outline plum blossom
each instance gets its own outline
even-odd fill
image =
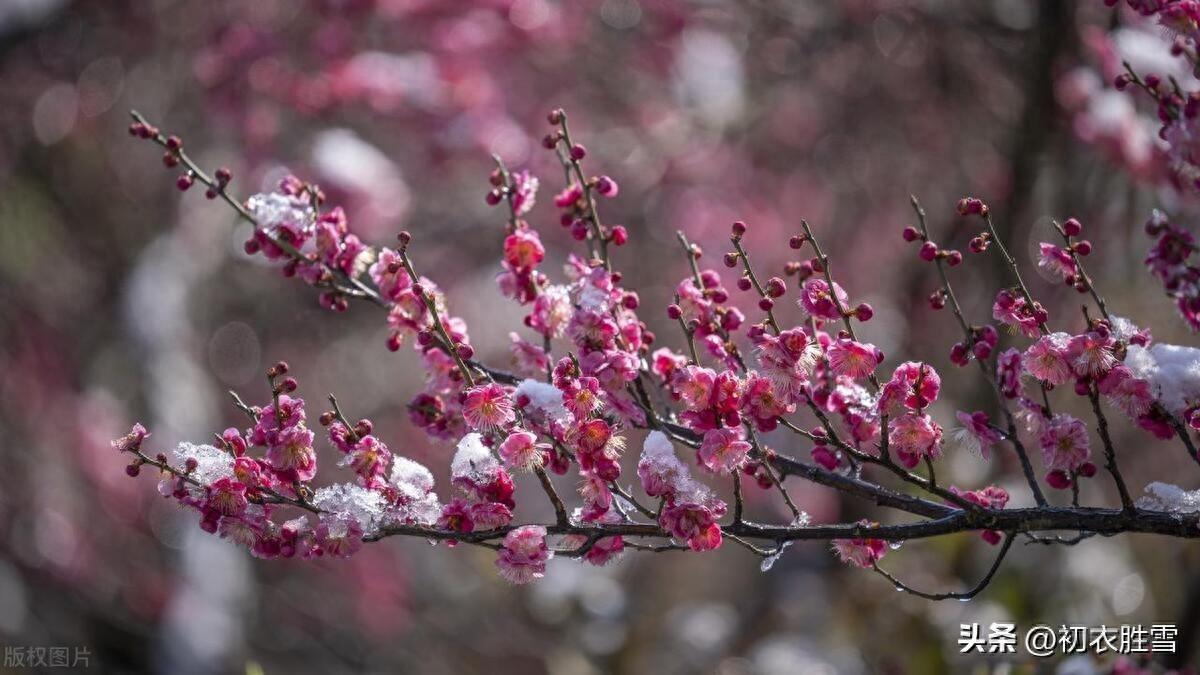
[[[1039,249],[1038,267],[1068,283],[1073,283],[1077,273],[1077,267],[1069,251],[1050,243],[1040,242]]]
[[[549,358],[543,347],[534,344],[526,340],[515,332],[510,332],[510,347],[511,361],[515,371],[526,376],[533,376],[545,373],[549,367]]]
[[[527,431],[520,430],[512,432],[500,445],[498,451],[501,458],[509,467],[524,471],[531,471],[536,467],[542,466],[545,460],[545,454],[549,449],[550,445],[537,443],[537,436]]]
[[[776,392],[774,384],[770,379],[752,371],[747,375],[742,395],[742,411],[749,415],[759,430],[764,432],[774,430],[778,425],[778,418],[795,410],[795,404],[787,402]]]
[[[924,363],[911,361],[902,364],[896,368],[891,379],[881,389],[877,407],[881,414],[894,414],[903,407],[912,410],[921,410],[930,405],[937,399],[941,385],[940,377],[932,366]]]
[[[403,266],[400,254],[396,251],[384,246],[380,251],[376,261],[369,267],[368,272],[372,280],[375,284],[381,296],[392,301],[398,300],[403,292],[410,289],[412,284],[411,278]]]
[[[832,548],[842,562],[860,567],[869,569],[874,567],[876,563],[884,557],[888,550],[887,542],[879,539],[865,538],[855,538],[851,539],[836,539],[831,542]],[[878,525],[865,519],[858,522],[857,524],[864,527],[873,527]]]
[[[809,374],[820,355],[820,348],[814,339],[802,329],[795,328],[781,331],[777,336],[764,333],[756,339],[756,353],[761,372],[765,376],[770,379],[779,395],[789,403],[799,402],[809,378]]]
[[[948,491],[978,506],[989,509],[1002,509],[1006,507],[1010,497],[1007,491],[997,486],[989,486],[980,490],[972,491],[962,490],[951,485]],[[980,534],[982,539],[992,545],[998,544],[1002,538],[1001,532],[994,530],[983,530]]]
[[[1023,366],[1021,353],[1015,348],[1008,348],[997,357],[996,366],[997,385],[1001,393],[1005,398],[1014,399],[1022,396],[1021,374],[1023,370]]]
[[[703,441],[698,451],[698,456],[702,464],[711,471],[719,473],[729,473],[739,468],[745,460],[751,448],[751,444],[743,440],[740,430],[724,428],[707,431],[704,436]]]
[[[539,185],[539,179],[526,170],[511,173],[512,189],[512,208],[517,216],[525,215],[534,207],[536,200],[536,195]]]
[[[141,423],[133,424],[129,433],[122,437],[111,442],[111,447],[119,452],[131,452],[139,450],[143,441],[151,435]]]
[[[1112,350],[1113,341],[1110,335],[1102,335],[1094,331],[1090,331],[1070,338],[1067,347],[1067,358],[1076,374],[1081,377],[1086,377],[1098,379],[1119,362]]]
[[[889,446],[896,454],[901,464],[910,469],[915,467],[923,459],[936,459],[941,455],[942,429],[929,415],[909,413],[893,419],[889,427]]]
[[[841,320],[842,316],[838,309],[839,306],[845,308],[848,303],[848,296],[839,284],[833,283],[833,293],[830,293],[830,285],[823,279],[814,277],[806,280],[802,287],[798,304],[807,314],[820,319],[835,320]]]
[[[722,540],[722,532],[716,520],[726,513],[726,504],[712,494],[711,490],[700,484],[689,480],[667,500],[659,517],[659,523],[675,537],[686,540],[690,549],[697,552],[711,550],[720,547]]]
[[[1029,338],[1036,338],[1040,333],[1040,325],[1044,324],[1047,318],[1045,310],[1036,302],[1031,308],[1024,296],[1006,289],[1001,291],[997,294],[993,307],[993,318],[1009,326]]]
[[[603,566],[620,558],[625,550],[624,538],[620,536],[611,536],[596,539],[583,554],[583,560],[594,566]],[[610,524],[617,524],[621,523],[621,517],[615,509],[610,509],[590,521],[585,521],[583,509],[576,509],[571,520],[578,522],[580,521]],[[588,538],[583,535],[566,535],[562,540],[565,545],[576,548],[587,546]]]
[[[1070,477],[1074,472],[1079,471],[1086,465],[1090,456],[1090,445],[1086,425],[1080,420],[1070,415],[1060,413],[1055,415],[1044,427],[1039,439],[1045,465],[1054,478],[1047,477],[1048,482],[1054,487],[1068,487],[1072,481]]]
[[[504,240],[504,260],[514,270],[518,272],[528,272],[541,263],[545,255],[545,250],[536,231],[529,228],[518,228]]]
[[[883,353],[873,345],[857,342],[847,338],[843,338],[834,341],[826,351],[826,356],[830,369],[837,375],[844,376],[856,379],[865,377],[873,373],[877,365],[882,361]]]
[[[468,427],[474,430],[490,430],[505,427],[516,419],[509,393],[501,385],[490,383],[473,387],[464,393],[462,413]]]
[[[957,411],[956,417],[962,426],[953,432],[954,439],[962,446],[975,454],[979,454],[986,460],[990,459],[991,446],[1001,441],[1003,437],[999,431],[992,427],[986,413],[979,411],[968,413]]]
[[[501,576],[512,584],[522,585],[544,576],[547,562],[553,555],[546,545],[546,530],[543,526],[525,525],[512,530],[505,536],[495,564]]]
[[[1069,381],[1072,376],[1072,367],[1068,359],[1067,347],[1071,337],[1067,333],[1057,332],[1039,337],[1026,351],[1022,360],[1025,371],[1038,380],[1052,386],[1059,386]]]
[[[1146,380],[1134,376],[1129,368],[1124,365],[1117,365],[1108,371],[1097,384],[1097,391],[1114,405],[1123,411],[1128,417],[1136,419],[1150,412],[1155,400],[1150,383]]]

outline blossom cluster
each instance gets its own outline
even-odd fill
[[[751,228],[735,221],[722,262],[736,274],[732,284],[680,233],[690,273],[675,284],[664,314],[678,326],[685,349],[661,346],[640,315],[642,298],[624,285],[609,248],[626,244],[628,231],[600,220],[597,201],[620,194],[615,179],[584,173],[585,148],[571,139],[563,111],[555,109],[544,145],[561,161],[568,183],[551,201],[561,225],[585,250],[566,259],[559,277],[544,267],[547,252],[531,220],[541,180],[527,171],[510,171],[498,160],[485,199],[506,211],[496,283],[500,293],[521,308],[529,336],[511,335],[511,372],[477,362],[465,321],[451,313],[448,298],[413,266],[411,234],[401,231],[394,247],[368,247],[352,234],[342,209],[323,210],[321,189],[288,176],[274,190],[238,203],[228,196],[229,177],[211,178],[199,171],[176,142],[141,122],[135,134],[158,142],[173,159],[255,225],[246,248],[321,289],[321,305],[339,311],[358,298],[384,307],[392,352],[410,340],[427,377],[408,407],[410,421],[434,440],[454,445],[448,489],[439,496],[429,469],[388,449],[368,420],[348,421],[333,398],[317,422],[353,481],[318,487],[316,437],[285,362],[266,373],[272,399],[259,407],[235,401],[251,425],[217,434],[217,445],[180,444],[172,457],[142,453],[147,433],[140,425],[113,446],[131,456],[130,474],[149,464],[160,471],[162,494],[199,513],[201,526],[262,556],[349,556],[365,542],[399,533],[491,548],[501,577],[518,584],[538,579],[556,554],[604,566],[631,548],[662,547],[708,552],[731,539],[764,556],[779,555],[783,541],[744,519],[743,476],[757,489],[778,492],[795,516],[787,531],[802,533],[808,522],[786,491],[789,473],[890,498],[895,494],[864,478],[863,466],[879,467],[941,500],[920,508],[994,514],[1008,506],[1009,493],[995,485],[974,489],[936,483],[934,464],[949,452],[965,451],[992,462],[996,448],[1011,446],[1021,460],[1039,505],[1046,504],[1020,438],[1031,439],[1041,451],[1045,485],[1065,491],[1098,474],[1087,424],[1075,415],[1051,410],[1050,393],[1064,388],[1090,401],[1101,424],[1106,466],[1130,506],[1107,433],[1101,402],[1159,438],[1190,437],[1185,425],[1200,429],[1200,350],[1153,343],[1149,332],[1109,313],[1082,264],[1094,251],[1074,218],[1057,227],[1062,244],[1040,243],[1038,265],[1080,292],[1092,294],[1100,313],[1079,332],[1051,332],[1049,313],[1030,293],[992,224],[990,208],[979,198],[963,198],[956,210],[975,231],[968,250],[975,255],[996,250],[1012,268],[1013,284],[997,291],[988,322],[968,322],[954,295],[945,270],[967,263],[962,254],[933,242],[916,201],[920,224],[901,230],[920,260],[936,266],[942,283],[929,301],[933,310],[951,308],[964,336],[950,347],[950,360],[959,367],[975,361],[997,393],[998,424],[987,411],[957,411],[949,434],[931,412],[942,391],[942,375],[927,361],[888,363],[882,350],[857,336],[875,312],[832,278],[827,257],[807,224],[787,243],[796,256],[779,276],[760,279],[744,246]],[[1150,268],[1166,282],[1184,273],[1192,241],[1163,222],[1152,232],[1165,238]],[[872,569],[889,549],[882,539],[857,535],[879,526],[858,522],[851,537],[831,537],[841,560]],[[516,523],[517,474],[533,474],[556,515],[544,525]],[[630,435],[646,429],[636,471],[643,498],[620,488]],[[785,432],[810,444],[811,465],[783,455],[768,445]],[[576,495],[570,512],[551,476],[573,474]],[[974,527],[989,544],[999,544],[1005,534],[991,521]],[[746,534],[774,540],[774,553],[745,542]],[[694,463],[677,453],[676,444],[694,449]],[[1002,326],[1014,335],[1002,349]]]

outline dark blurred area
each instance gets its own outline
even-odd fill
[[[603,569],[555,559],[545,580],[518,590],[497,578],[488,553],[400,539],[376,543],[345,561],[260,560],[200,530],[144,477],[131,481],[108,443],[141,419],[162,449],[242,422],[224,390],[263,400],[265,367],[286,358],[314,406],[332,391],[353,416],[370,416],[393,450],[428,464],[444,486],[452,447],[434,444],[409,423],[404,407],[424,377],[412,352],[388,353],[383,315],[365,304],[341,316],[320,309],[311,290],[241,252],[247,227],[197,189],[181,195],[153,149],[126,134],[130,108],[177,135],[203,167],[230,166],[238,195],[250,196],[289,171],[319,183],[366,241],[380,244],[409,229],[417,265],[444,289],[483,358],[503,363],[521,315],[494,288],[505,217],[484,203],[492,152],[541,176],[540,202],[531,215],[555,264],[577,248],[549,203],[563,182],[556,158],[539,146],[548,109],[564,106],[593,170],[621,181],[620,197],[602,203],[602,217],[630,228],[631,240],[614,258],[663,343],[681,346],[662,310],[687,269],[674,235],[684,229],[717,267],[732,219],[746,220],[756,266],[780,274],[802,217],[819,232],[840,283],[878,312],[863,334],[896,361],[923,358],[942,370],[948,394],[934,412],[942,419],[989,404],[974,376],[948,363],[952,318],[927,308],[935,282],[898,234],[913,218],[908,195],[920,196],[938,240],[964,249],[970,237],[952,208],[965,193],[987,199],[1019,260],[1030,269],[1051,218],[1078,217],[1097,244],[1091,269],[1111,308],[1171,343],[1193,341],[1140,263],[1148,243],[1139,226],[1157,205],[1192,214],[1188,199],[1159,186],[1152,110],[1140,110],[1108,88],[1115,56],[1151,59],[1166,53],[1162,36],[1097,2],[848,0],[844,2],[615,0],[382,0],[132,1],[11,0],[0,3],[0,599],[0,644],[87,648],[95,672],[254,673],[924,673],[1043,672],[1100,665],[1021,659],[968,662],[955,645],[960,623],[1180,623],[1180,662],[1190,658],[1200,618],[1200,554],[1182,543],[1139,536],[1091,539],[1072,548],[1019,544],[991,587],[971,603],[932,603],[895,591],[879,576],[839,565],[822,543],[793,545],[768,572],[736,546],[710,554],[637,554]],[[951,590],[973,584],[991,562],[991,551],[974,536],[909,543],[888,555],[892,570],[916,587]],[[1194,469],[1185,455],[1122,423],[1114,428],[1131,488]],[[971,488],[999,480],[1021,505],[1029,500],[1012,457],[990,465],[948,452],[945,479]],[[1003,271],[989,257],[973,260],[955,280],[968,315],[985,322]],[[791,491],[818,522],[892,517],[820,487],[795,485]],[[1080,329],[1079,297],[1031,271],[1033,290],[1058,320]],[[789,520],[760,494],[748,504],[750,518]],[[1091,481],[1083,501],[1113,503],[1106,482]],[[768,444],[808,459],[793,436],[769,435]]]

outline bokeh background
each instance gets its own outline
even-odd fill
[[[1153,114],[1107,85],[1123,57],[1144,68],[1191,78],[1170,60],[1162,31],[1099,2],[846,0],[841,2],[620,0],[255,0],[9,0],[0,4],[0,638],[4,645],[87,647],[99,672],[764,673],[1098,672],[1112,661],[964,660],[955,646],[960,622],[1178,623],[1181,664],[1194,658],[1200,612],[1200,555],[1193,545],[1139,536],[1090,540],[1072,548],[1018,545],[988,592],[969,603],[932,603],[896,592],[878,576],[838,565],[822,543],[793,545],[768,573],[736,546],[705,555],[633,555],[603,570],[557,560],[540,583],[516,590],[495,576],[488,553],[396,539],[370,546],[349,561],[259,561],[208,534],[155,492],[153,478],[129,479],[108,443],[139,419],[152,429],[155,449],[241,423],[223,391],[236,387],[250,400],[267,396],[262,369],[286,358],[313,404],[334,391],[353,416],[370,416],[393,450],[426,462],[444,482],[452,448],[431,443],[408,422],[404,406],[422,380],[414,354],[386,352],[383,316],[366,305],[339,316],[318,309],[312,291],[240,252],[247,232],[222,205],[176,191],[155,150],[125,134],[131,107],[177,135],[205,167],[230,166],[245,197],[289,170],[320,183],[366,241],[387,242],[401,229],[413,231],[418,265],[442,286],[485,357],[502,361],[521,314],[494,289],[504,215],[484,205],[490,152],[542,176],[542,200],[531,216],[555,261],[574,249],[548,202],[562,180],[553,157],[539,147],[548,109],[566,107],[591,169],[619,180],[621,195],[600,205],[606,222],[626,224],[633,240],[615,256],[662,342],[677,343],[661,311],[685,270],[673,236],[682,228],[717,262],[732,219],[748,220],[757,266],[779,273],[802,216],[818,230],[843,285],[879,310],[864,334],[897,361],[922,357],[942,369],[948,392],[936,411],[943,421],[990,403],[979,383],[947,362],[953,318],[926,307],[935,282],[898,235],[912,217],[907,197],[921,196],[938,240],[963,248],[973,232],[952,212],[959,195],[983,196],[1027,269],[1051,218],[1079,217],[1097,248],[1090,266],[1111,307],[1170,342],[1194,343],[1140,264],[1148,243],[1140,224],[1160,205],[1186,223],[1193,197],[1165,185]],[[990,562],[991,548],[966,535],[905,545],[887,556],[891,569],[915,586],[933,589],[970,585]],[[1119,423],[1115,431],[1132,489],[1164,477],[1192,490],[1200,480],[1182,451]],[[941,472],[965,488],[1000,481],[1020,504],[1029,500],[1008,457],[988,466],[953,451]],[[992,255],[954,272],[968,314],[983,322],[1003,275]],[[819,487],[791,487],[815,520],[890,519]],[[1035,292],[1065,329],[1080,329],[1079,296],[1029,272]],[[773,500],[755,498],[750,516],[787,520]],[[1085,503],[1113,502],[1105,480],[1085,485]],[[768,437],[775,448],[808,459],[795,437]]]

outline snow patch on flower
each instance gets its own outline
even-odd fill
[[[396,488],[398,496],[396,505],[389,515],[393,519],[399,522],[412,522],[424,525],[431,525],[436,522],[441,513],[441,505],[437,495],[433,490],[435,483],[432,473],[423,465],[411,459],[397,456],[394,460],[390,477],[390,481]]]
[[[1157,343],[1148,348],[1132,344],[1128,349],[1125,363],[1136,377],[1147,380],[1150,384],[1153,393],[1169,411],[1175,414],[1182,414],[1192,402],[1200,400],[1200,349],[1176,345]]]
[[[274,236],[280,228],[287,229],[297,234],[309,232],[313,226],[315,214],[308,202],[298,197],[275,192],[254,194],[246,202],[246,208],[253,216],[259,227]]]
[[[314,506],[333,515],[357,522],[364,534],[371,534],[377,529],[383,519],[385,511],[385,498],[381,493],[353,484],[336,484],[316,490],[312,500]]]
[[[490,481],[500,467],[498,461],[492,454],[488,447],[483,444],[481,435],[477,433],[468,433],[460,441],[451,464],[452,477],[457,480],[466,479],[478,483],[485,483]]]
[[[551,420],[567,422],[570,416],[563,402],[563,394],[559,389],[547,383],[532,379],[525,379],[517,387],[515,391],[516,397],[525,396],[529,401],[529,407],[545,415],[547,419]]]
[[[204,485],[208,485],[223,478],[234,477],[234,458],[226,452],[211,445],[200,445],[184,442],[175,447],[174,453],[177,465],[182,466],[190,459],[194,459],[197,463],[196,469],[190,474],[193,478]]]

